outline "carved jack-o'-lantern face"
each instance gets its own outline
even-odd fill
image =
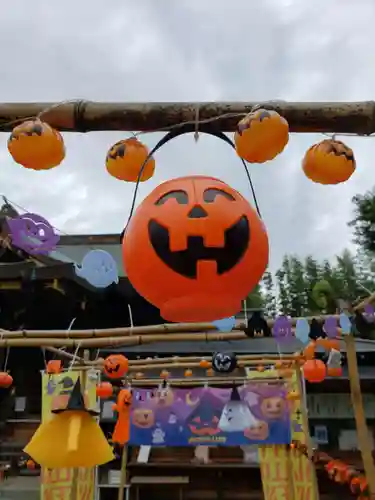
[[[128,360],[125,356],[121,355],[110,355],[105,359],[104,364],[104,372],[108,377],[113,379],[120,378],[126,374],[128,370]]]
[[[269,427],[266,421],[258,421],[257,423],[252,426],[247,428],[244,432],[244,436],[250,440],[261,441],[265,440],[268,438],[269,434]]]
[[[154,419],[154,415],[153,410],[149,409],[144,409],[138,408],[133,410],[132,415],[132,421],[135,426],[141,428],[149,428],[153,426],[155,421]]]
[[[268,263],[268,239],[264,226],[255,211],[239,193],[218,179],[200,176],[193,176],[168,181],[158,186],[141,204],[132,218],[124,237],[123,246],[123,256],[128,278],[139,293],[160,309],[163,318],[172,321],[210,321],[235,314],[241,307],[241,301],[259,281]]]
[[[280,419],[284,413],[285,407],[285,402],[282,398],[278,397],[270,397],[262,400],[261,406],[261,410],[264,417],[268,419]]]

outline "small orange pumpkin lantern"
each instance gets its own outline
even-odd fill
[[[206,375],[210,377],[215,375],[215,373],[213,369],[211,368],[210,368],[206,370]]]
[[[47,364],[46,370],[47,374],[58,374],[62,372],[62,361],[60,360],[50,360]]]
[[[125,356],[118,354],[114,354],[109,356],[105,359],[103,368],[106,375],[110,378],[115,379],[123,377],[128,371],[129,365],[128,360]]]
[[[15,162],[27,168],[35,170],[47,170],[58,166],[63,160],[65,156],[65,148],[62,136],[58,131],[54,129],[48,124],[38,119],[26,121],[15,127],[12,132],[8,140],[8,149]]]
[[[302,167],[305,174],[309,179],[316,183],[327,185],[335,185],[347,181],[355,171],[356,167],[356,163],[353,152],[350,148],[346,146],[343,142],[331,139],[327,139],[310,147],[306,153],[302,163]]]
[[[113,394],[113,387],[111,383],[109,382],[103,382],[99,384],[98,384],[96,388],[96,396],[102,399],[106,399],[112,396]]]
[[[160,374],[160,378],[165,379],[167,379],[170,375],[169,371],[165,370],[162,370]]]
[[[327,372],[326,366],[324,362],[318,359],[311,360],[307,360],[302,367],[304,376],[307,381],[311,383],[320,383],[325,379]]]
[[[28,459],[26,462],[26,465],[27,469],[32,470],[34,470],[36,468],[36,464],[32,459]]]
[[[273,159],[283,151],[289,140],[289,126],[287,121],[275,111],[263,109],[257,109],[246,116],[239,122],[234,137],[237,154],[243,159],[251,163],[263,163]]]
[[[187,369],[186,371],[185,369],[184,376],[186,377],[190,377],[194,374],[193,373],[191,369]]]
[[[106,167],[109,174],[114,177],[120,180],[130,182],[137,182],[140,171],[149,154],[148,148],[135,137],[131,137],[131,138],[117,142],[110,149],[107,154],[106,161]],[[151,157],[144,166],[140,179],[140,183],[146,181],[153,176],[155,168],[155,160]]]
[[[203,359],[199,362],[199,366],[202,368],[209,368],[211,366],[211,362],[205,359]]]
[[[5,372],[0,372],[0,387],[3,388],[8,388],[12,385],[13,381],[13,379],[9,373]]]
[[[253,208],[237,191],[218,179],[202,176],[192,176],[170,180],[159,185],[142,202],[131,219],[123,240],[123,261],[130,281],[139,294],[160,309],[162,318],[174,322],[214,321],[218,318],[229,317],[241,310],[241,300],[247,296],[260,280],[267,266],[269,250],[267,234],[264,225]]]

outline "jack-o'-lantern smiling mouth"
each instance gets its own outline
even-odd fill
[[[248,220],[246,216],[242,216],[236,223],[224,231],[224,245],[221,247],[205,246],[205,237],[201,235],[187,235],[186,250],[171,251],[170,246],[170,231],[164,226],[152,218],[148,225],[149,239],[154,250],[160,259],[171,269],[177,273],[187,278],[193,279],[197,279],[197,265],[199,261],[215,261],[217,265],[217,274],[221,275],[229,271],[237,265],[246,251],[250,240],[250,229]]]

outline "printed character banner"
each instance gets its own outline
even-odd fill
[[[66,372],[56,375],[42,374],[42,417],[43,421],[47,421],[53,417],[52,409],[63,407],[67,404],[70,394],[79,376],[79,371]],[[70,500],[73,481],[73,469],[43,469],[41,479],[41,500]],[[95,491],[95,469],[81,469],[78,470],[77,500],[93,500]],[[86,386],[85,397],[88,407],[93,408],[96,406],[96,382],[88,377]]]
[[[190,389],[139,389],[134,391],[131,418],[130,445],[173,446],[196,446],[202,444],[211,444],[225,446],[233,446],[255,444],[290,444],[290,419],[285,388],[273,385],[252,383],[237,389],[200,388]]]

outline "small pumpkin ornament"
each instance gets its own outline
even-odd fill
[[[63,139],[60,133],[49,125],[39,119],[26,121],[15,127],[12,132],[8,140],[8,149],[15,162],[27,168],[35,170],[49,170],[59,165],[63,160],[65,156],[65,148]]]
[[[118,354],[114,354],[109,356],[104,360],[104,364],[103,368],[105,373],[109,378],[113,379],[117,379],[123,377],[128,371],[129,365],[128,360],[125,356]]]
[[[8,388],[12,385],[13,381],[13,379],[11,375],[7,372],[0,372],[0,388]]]
[[[187,377],[192,377],[193,373],[191,369],[187,369],[186,371],[185,369],[184,376]]]
[[[203,360],[200,360],[199,365],[201,368],[205,368],[206,369],[211,367],[211,362],[205,359],[201,359]]]
[[[36,464],[32,459],[28,459],[26,462],[26,466],[28,470],[35,470],[36,468]]]
[[[283,151],[289,140],[289,126],[287,121],[275,111],[260,108],[251,112],[238,123],[234,138],[237,154],[243,159],[250,163],[263,163],[267,161],[272,160]]]
[[[137,182],[140,171],[149,154],[148,148],[135,137],[131,137],[131,138],[117,142],[109,150],[106,157],[106,167],[109,174],[114,177],[120,180],[130,182]],[[144,167],[140,179],[140,183],[148,180],[153,176],[155,169],[155,161],[152,157],[147,160],[147,162]]]
[[[264,225],[253,208],[242,195],[219,179],[202,176],[191,176],[170,180],[159,185],[142,202],[131,219],[123,240],[123,261],[130,281],[139,294],[159,309],[163,318],[172,322],[209,322],[232,316],[240,310],[242,301],[259,282],[267,266],[269,250],[268,239]]]
[[[46,370],[47,374],[53,375],[51,374],[57,374],[61,373],[63,368],[61,360],[51,360],[47,363]]]
[[[356,163],[353,151],[341,141],[330,139],[326,139],[310,147],[306,153],[302,163],[302,167],[305,174],[313,182],[325,185],[333,185],[345,182],[349,179],[356,169]]]
[[[106,399],[110,398],[113,394],[113,387],[111,383],[109,382],[103,382],[99,384],[98,384],[96,388],[96,396],[102,399]]]
[[[311,360],[307,360],[302,367],[304,376],[307,381],[311,383],[319,383],[323,381],[326,377],[327,373],[327,369],[325,363],[318,359],[313,359]]]

